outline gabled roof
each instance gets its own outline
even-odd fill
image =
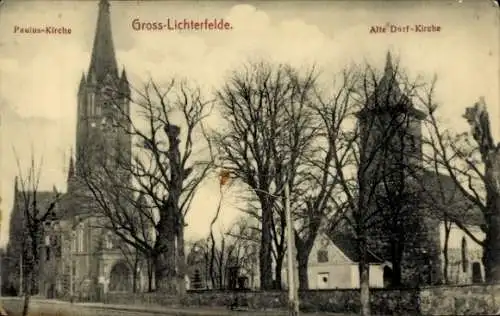
[[[440,208],[435,212],[430,212],[429,216],[434,216],[440,220],[444,220],[446,215],[450,221],[458,221],[465,225],[474,225],[479,226],[485,223],[483,214],[480,209],[469,201],[451,177],[441,173],[437,173],[431,170],[426,170],[422,173],[421,182],[425,185],[423,194],[425,199],[429,201],[431,207]]]
[[[340,251],[350,260],[354,262],[359,262],[360,258],[360,254],[358,246],[356,240],[351,236],[345,233],[333,232],[329,232],[331,233],[325,234]],[[368,262],[371,264],[378,264],[386,262],[373,252],[368,249]]]
[[[36,198],[37,208],[43,209],[49,207],[49,205],[57,200],[57,193],[53,191],[36,191]],[[22,191],[17,191],[14,203],[14,209],[18,209],[23,207],[23,203],[25,196]],[[24,191],[28,199],[32,201],[35,197],[33,191]]]
[[[415,108],[411,100],[401,89],[397,79],[398,69],[395,69],[392,60],[391,52],[387,52],[385,68],[382,76],[375,86],[372,93],[369,97],[365,106],[358,114],[359,119],[373,118],[372,114],[380,113],[402,113],[406,113],[422,120],[425,116],[425,113],[420,110]]]

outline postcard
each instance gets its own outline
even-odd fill
[[[3,1],[0,5],[0,140],[1,149],[0,210],[0,285],[2,316],[50,313],[90,315],[132,314],[285,315],[336,313],[344,315],[444,315],[495,314],[500,312],[500,161],[499,63],[500,13],[497,1],[142,1]]]

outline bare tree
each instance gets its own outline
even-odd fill
[[[336,195],[335,204],[337,210],[347,210],[342,219],[350,226],[358,246],[361,302],[361,315],[370,315],[369,267],[368,254],[374,246],[371,242],[380,243],[380,238],[387,238],[390,233],[380,225],[388,218],[377,205],[377,201],[383,192],[385,184],[393,185],[405,180],[405,166],[411,164],[411,160],[415,158],[415,154],[406,155],[411,148],[407,148],[402,140],[409,138],[417,139],[412,131],[418,113],[413,107],[410,99],[419,87],[418,82],[411,82],[402,77],[403,73],[393,63],[389,53],[383,75],[369,65],[354,67],[343,74],[333,96],[324,100],[320,111],[325,130],[331,132],[326,135],[327,142],[334,148],[332,161],[342,194]],[[342,109],[342,115],[333,115],[335,109]],[[373,234],[378,235],[378,238],[369,238]]]
[[[112,230],[128,244],[142,253],[154,262],[155,286],[156,291],[175,292],[182,296],[185,292],[185,282],[184,277],[186,272],[184,242],[185,217],[190,208],[191,203],[199,186],[211,169],[212,164],[211,155],[206,152],[210,147],[204,132],[203,121],[210,113],[212,103],[204,99],[200,88],[190,84],[185,80],[173,80],[162,86],[150,80],[140,89],[127,90],[122,88],[122,82],[115,83],[109,82],[99,90],[104,91],[102,96],[109,107],[103,116],[102,127],[106,132],[97,134],[112,135],[111,139],[116,141],[103,148],[102,142],[95,142],[102,145],[89,151],[89,156],[94,156],[95,151],[102,151],[98,158],[88,159],[89,165],[83,176],[83,181],[107,221],[108,228]],[[139,205],[137,195],[147,202],[147,206]],[[132,154],[127,148],[127,142],[133,142]],[[203,159],[204,153],[209,158]]]
[[[235,245],[238,254],[236,257],[238,261],[237,265],[247,272],[247,274],[250,278],[250,282],[249,286],[254,287],[253,281],[254,282],[258,258],[258,248],[260,241],[260,229],[258,226],[259,221],[248,215],[239,217],[225,234],[230,239],[230,243]]]
[[[190,289],[199,289],[203,288],[207,289],[210,288],[210,274],[209,267],[210,249],[209,240],[205,238],[189,241],[186,242],[187,247],[187,265],[190,267],[195,267],[195,271],[198,270],[200,279],[197,281],[201,282],[197,284],[194,282],[195,275],[190,275]]]
[[[239,272],[244,271],[251,279],[255,271],[257,254],[256,250],[258,245],[258,230],[253,229],[249,224],[248,218],[241,217],[226,231],[222,231],[218,243],[215,239],[214,232],[211,231],[209,238],[201,240],[195,243],[197,252],[201,251],[205,253],[204,257],[207,259],[208,263],[207,271],[213,288],[217,288],[222,289],[228,286],[228,274],[231,267],[237,267]]]
[[[430,114],[426,124],[429,136],[426,141],[430,153],[426,156],[427,160],[449,176],[469,204],[468,211],[461,214],[448,214],[450,219],[484,249],[483,260],[486,282],[498,282],[500,278],[500,232],[500,209],[499,164],[499,145],[495,146],[491,132],[490,124],[485,102],[482,98],[473,106],[466,109],[464,117],[471,126],[472,133],[454,133],[442,127],[438,115],[439,108],[433,97],[433,90],[429,89],[426,94],[420,97],[421,103],[426,106]],[[485,232],[486,236],[484,240],[479,239],[461,221],[461,216],[472,216],[475,209],[480,211],[483,216],[484,224],[481,228]]]
[[[119,248],[131,266],[134,276],[134,290],[136,279],[138,259],[143,257],[150,266],[150,262],[157,254],[155,230],[156,220],[154,209],[147,202],[144,194],[138,193],[129,177],[124,176],[124,172],[115,164],[108,163],[117,160],[113,152],[99,153],[104,158],[97,162],[92,159],[84,159],[79,165],[83,167],[79,174],[79,180],[82,185],[80,190],[72,192],[74,198],[78,199],[80,205],[93,210],[93,215],[99,219],[92,225],[97,229],[101,229],[105,236],[109,231],[122,242]],[[152,291],[152,275],[148,272],[149,290]],[[86,154],[91,157],[94,148],[90,147]]]
[[[216,246],[216,242],[214,233],[213,228],[214,225],[217,221],[220,215],[222,204],[224,192],[223,187],[229,176],[226,171],[222,171],[220,177],[220,188],[219,192],[220,196],[216,212],[210,224],[210,256],[209,269],[210,277],[213,287],[216,283],[216,274],[215,267],[216,253],[217,251]],[[221,241],[221,247],[224,247],[224,240]],[[222,280],[221,278],[219,286],[222,286]],[[221,251],[223,254],[223,249]]]
[[[226,119],[227,127],[215,136],[220,152],[222,164],[237,178],[250,187],[257,197],[260,205],[262,224],[260,253],[259,257],[261,285],[262,289],[271,289],[273,285],[272,270],[273,218],[275,204],[282,198],[285,182],[294,183],[294,173],[299,163],[299,156],[306,152],[311,140],[312,130],[309,125],[309,117],[303,114],[314,87],[317,72],[313,69],[303,74],[287,65],[275,65],[264,62],[249,63],[232,73],[226,84],[217,93],[217,99],[222,116]],[[282,218],[280,225],[285,222]],[[278,259],[277,266],[281,265]]]
[[[292,207],[294,215],[295,229],[295,243],[297,250],[297,257],[299,277],[299,289],[308,289],[308,260],[317,235],[321,229],[334,229],[341,219],[346,208],[337,206],[334,196],[342,193],[340,181],[345,179],[340,178],[337,169],[343,169],[353,163],[351,152],[346,147],[344,130],[349,120],[355,113],[349,98],[355,83],[353,71],[344,71],[341,76],[340,81],[334,83],[335,94],[326,97],[320,90],[316,89],[315,97],[309,105],[309,109],[313,115],[315,124],[314,143],[308,154],[301,157],[303,162],[300,166],[300,170],[295,174],[298,180],[292,191]]]
[[[40,262],[40,248],[43,238],[43,232],[44,223],[54,217],[56,205],[60,197],[59,193],[54,188],[54,192],[48,197],[46,192],[40,192],[39,187],[40,177],[42,169],[42,164],[37,165],[33,154],[30,158],[30,164],[26,174],[22,170],[20,160],[16,153],[16,158],[19,171],[19,175],[16,179],[16,197],[19,196],[16,200],[17,205],[15,207],[23,213],[23,229],[20,238],[22,238],[21,268],[23,272],[24,281],[23,286],[24,299],[23,316],[28,315],[30,299],[31,295],[35,294],[38,290],[38,281]],[[18,192],[18,184],[20,189]]]
[[[185,218],[198,188],[210,171],[212,166],[211,156],[207,151],[210,147],[204,131],[203,121],[211,112],[211,101],[204,99],[200,88],[190,84],[186,80],[180,81],[173,80],[165,86],[160,86],[151,80],[140,90],[134,90],[138,98],[130,100],[137,108],[135,121],[130,115],[124,117],[123,131],[130,133],[139,145],[131,162],[126,159],[119,159],[120,168],[132,175],[135,181],[134,189],[144,195],[156,210],[158,219],[154,225],[156,232],[155,247],[155,275],[156,289],[163,291],[174,291],[181,295],[185,294],[185,270],[184,230],[187,225]],[[208,157],[203,159],[203,154]]]

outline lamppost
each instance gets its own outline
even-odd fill
[[[294,240],[293,223],[291,213],[290,201],[289,192],[289,186],[288,181],[285,185],[284,192],[285,199],[284,204],[285,211],[287,224],[287,241],[288,251],[287,255],[288,263],[289,294],[289,315],[299,315],[299,300],[294,271],[295,271],[294,266],[293,250],[295,249]]]
[[[295,261],[293,256],[295,247],[293,225],[290,202],[290,187],[287,180],[283,188],[284,200],[284,209],[286,217],[287,229],[287,264],[288,286],[288,308],[289,316],[299,316],[299,302],[298,289],[296,285],[295,272],[294,263]],[[268,196],[279,197],[277,196],[261,190],[255,189],[254,190],[270,195]]]

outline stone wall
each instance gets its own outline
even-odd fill
[[[371,289],[371,302],[373,315],[423,315],[427,316],[436,315],[489,315],[496,314],[500,309],[500,285],[465,285],[461,286],[433,286],[420,289],[407,289],[401,290],[391,289]],[[215,291],[190,291],[183,301],[179,301],[175,297],[154,293],[109,293],[105,302],[116,304],[127,304],[173,306],[198,306],[229,307],[237,298],[239,305],[255,310],[270,310],[285,309],[287,305],[287,293],[283,291],[265,292],[248,291],[244,292]],[[338,289],[334,290],[310,290],[300,292],[300,305],[303,312],[358,313],[360,308],[359,290],[351,289]]]
[[[456,286],[439,286],[424,288],[420,290],[420,309],[422,315],[496,315],[500,310],[500,285],[458,285]]]
[[[261,292],[249,291],[236,293],[227,291],[190,291],[185,299],[181,302],[172,297],[155,293],[138,293],[134,294],[120,293],[109,293],[105,302],[115,304],[141,304],[171,306],[197,306],[228,307],[237,299],[239,305],[255,310],[269,310],[286,309],[288,293],[283,291],[267,292]],[[301,311],[310,312],[357,313],[360,307],[359,291],[353,289],[337,290],[310,290],[300,292]],[[389,314],[404,315],[418,315],[418,290],[399,290],[373,289],[371,298],[374,315],[385,315]]]

